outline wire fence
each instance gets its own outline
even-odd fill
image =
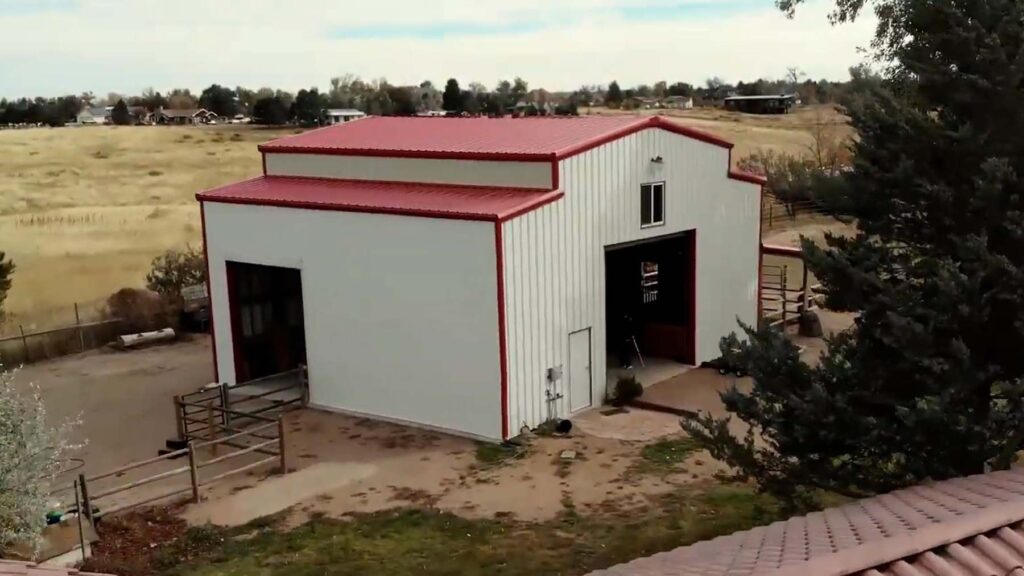
[[[0,338],[0,360],[7,365],[27,364],[93,349],[101,347],[112,341],[128,326],[122,318],[109,318],[83,322],[79,306],[76,302],[73,306],[74,314],[74,323],[43,329],[26,329],[23,324],[7,325],[7,331],[11,334]]]

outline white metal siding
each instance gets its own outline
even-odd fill
[[[233,383],[235,378],[225,262],[234,261],[301,269],[308,362],[312,404],[434,426],[491,439],[501,438],[500,390],[494,225],[489,223],[225,204],[206,202],[205,211],[219,374],[222,381]]]
[[[561,162],[561,184],[565,198],[503,224],[510,431],[517,432],[523,425],[534,427],[549,418],[569,415],[567,377],[560,379],[551,391],[564,395],[549,408],[545,400],[547,368],[567,365],[569,333],[592,327],[594,402],[601,403],[605,396],[606,347],[605,342],[604,246],[697,229],[696,354],[698,363],[718,357],[718,339],[738,329],[736,318],[750,324],[756,321],[759,236],[759,186],[727,178],[729,150],[662,130],[648,129],[612,142]],[[644,229],[640,228],[640,184],[665,180],[665,225]],[[661,165],[650,161],[659,155],[664,159]]]
[[[265,158],[267,175],[298,176],[343,179],[454,184],[461,185],[500,186],[551,189],[552,170],[549,162],[480,161],[472,160],[430,159],[384,157],[266,153]]]

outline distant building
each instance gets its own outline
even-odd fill
[[[324,113],[326,124],[331,125],[352,121],[366,117],[365,113],[356,109],[325,109]]]
[[[692,109],[694,106],[694,102],[692,97],[676,95],[674,96],[669,96],[663,99],[661,103],[663,107],[674,109]]]
[[[753,114],[788,114],[797,103],[797,96],[793,94],[781,94],[777,95],[735,96],[724,98],[724,105],[726,109]]]
[[[199,109],[161,109],[154,113],[153,117],[155,123],[159,124],[174,125],[190,125],[216,123],[217,115],[213,112],[201,108]]]
[[[636,109],[653,109],[661,107],[661,103],[658,98],[634,96],[626,99],[626,107]]]
[[[98,107],[87,107],[82,109],[76,116],[76,123],[83,125],[101,125],[111,123],[112,106],[100,106]]]

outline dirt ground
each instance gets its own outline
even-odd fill
[[[212,355],[208,337],[198,337],[189,341],[126,352],[101,349],[23,367],[17,377],[18,387],[26,388],[31,382],[39,387],[51,421],[55,423],[80,417],[82,423],[76,430],[75,441],[86,439],[87,445],[75,455],[86,460],[85,468],[74,473],[95,474],[135,461],[154,457],[167,439],[176,435],[172,396],[193,391],[212,380]]]

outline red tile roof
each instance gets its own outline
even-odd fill
[[[31,562],[0,560],[0,576],[109,576],[104,574],[81,572],[76,569],[45,566],[41,566]]]
[[[226,203],[262,205],[357,212],[386,213],[441,218],[494,221],[506,220],[563,197],[562,192],[530,189],[391,182],[365,181],[263,176],[206,191],[196,195],[198,200]]]
[[[623,136],[649,128],[660,128],[729,149],[733,144],[713,135],[677,124],[659,117],[613,116],[589,116],[583,117],[476,118],[402,117],[373,117],[351,123],[340,124],[269,142],[258,147],[261,152],[294,153],[314,153],[348,155],[541,161],[550,161],[574,155]]]
[[[1016,469],[909,488],[746,531],[687,546],[592,573],[591,576],[944,576],[1024,576],[1024,470]]]

